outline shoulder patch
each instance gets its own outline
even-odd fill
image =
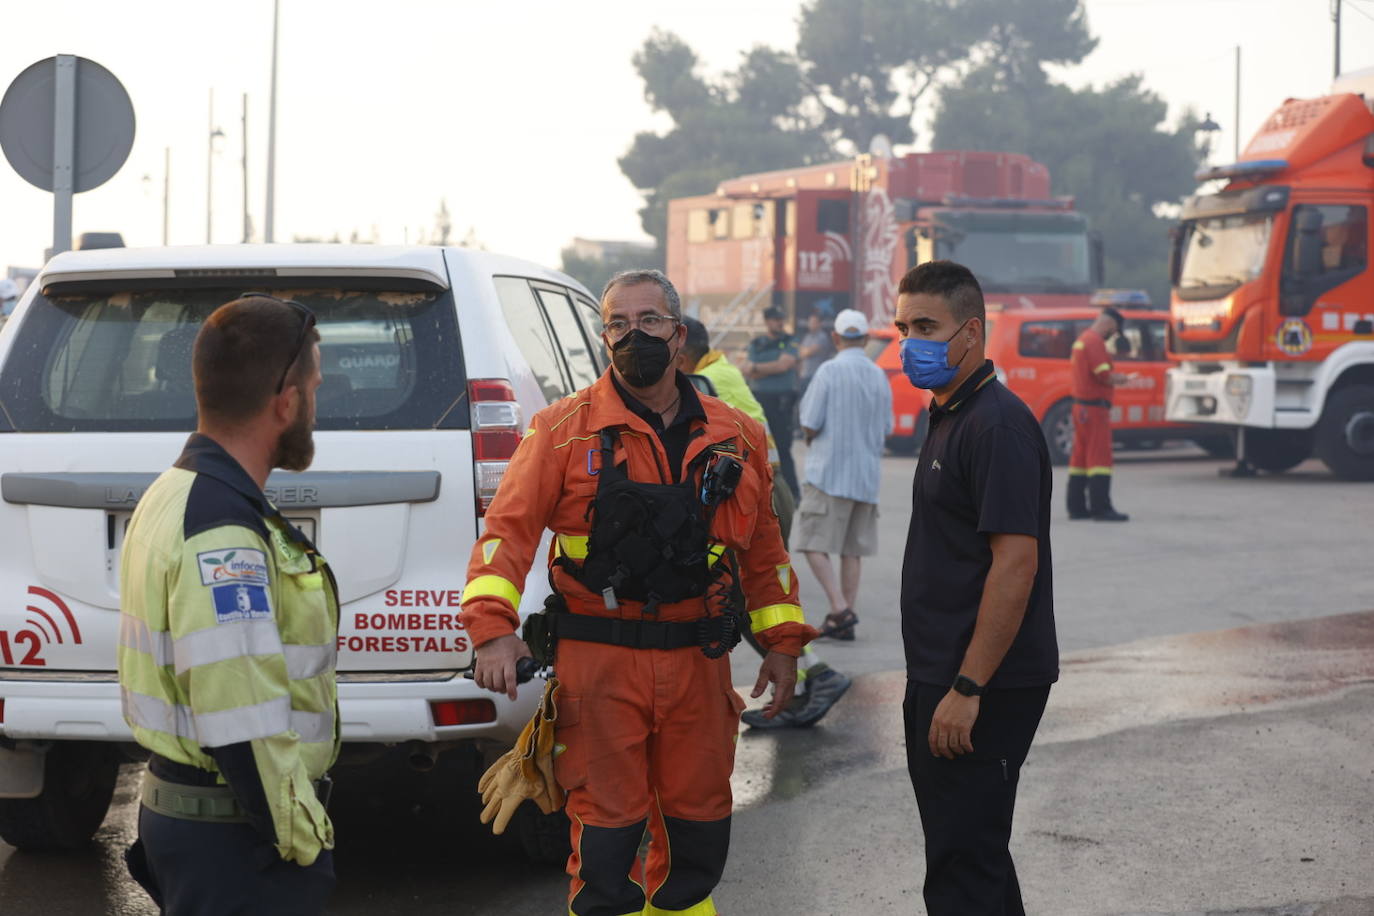
[[[211,592],[217,623],[227,623],[243,620],[266,619],[272,616],[270,597],[265,584],[251,584],[241,582],[213,586]]]
[[[265,586],[268,582],[268,568],[265,555],[262,551],[251,548],[241,547],[197,553],[197,563],[203,585],[212,586],[241,583]]]

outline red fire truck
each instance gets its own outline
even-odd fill
[[[1239,470],[1285,471],[1315,454],[1340,478],[1374,480],[1374,276],[1370,271],[1369,209],[1374,205],[1374,69],[1341,77],[1329,96],[1307,100],[1289,99],[1263,124],[1239,162],[1198,172],[1198,180],[1226,179],[1221,191],[1192,197],[1184,205],[1171,266],[1173,288],[1169,350],[1180,365],[1168,373],[1167,415],[1170,420],[1209,424],[1238,431]]]
[[[862,155],[851,161],[749,175],[723,182],[713,195],[671,200],[668,214],[667,269],[689,304],[695,303],[703,320],[718,334],[756,329],[763,306],[780,304],[799,325],[822,302],[833,311],[856,307],[878,325],[891,322],[896,283],[910,266],[935,258],[950,258],[969,266],[980,279],[989,300],[1008,307],[1086,305],[1101,276],[1101,248],[1070,197],[1051,197],[1048,169],[1024,155],[993,152],[934,152],[892,157]]]

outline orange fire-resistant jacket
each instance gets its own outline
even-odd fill
[[[548,563],[561,554],[577,562],[585,558],[601,456],[600,429],[619,429],[614,463],[625,462],[629,479],[662,484],[670,462],[656,432],[626,407],[607,372],[592,385],[536,413],[511,462],[485,518],[486,528],[471,554],[461,617],[476,647],[517,630],[520,590],[546,527],[556,534]],[[771,506],[772,476],[764,431],[758,423],[718,399],[700,395],[706,421],[692,420],[693,434],[682,462],[684,475],[704,449],[713,448],[739,457],[746,467],[734,494],[718,506],[710,528],[713,544],[735,551],[753,633],[765,648],[796,656],[817,633],[803,621],[796,579]],[[553,566],[554,584],[574,613],[639,619],[643,603],[625,600],[614,611],[560,566]],[[706,615],[704,600],[697,598],[659,606],[657,620],[693,620]]]

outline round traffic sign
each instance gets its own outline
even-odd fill
[[[76,61],[75,133],[72,192],[83,192],[102,185],[120,169],[131,151],[135,130],[134,110],[128,93],[114,75],[94,61],[78,57]],[[14,78],[0,103],[0,147],[16,172],[27,181],[44,190],[54,191],[53,168],[57,57],[36,62]]]

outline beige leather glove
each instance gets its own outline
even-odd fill
[[[556,718],[555,696],[559,686],[557,678],[549,678],[538,709],[519,737],[514,747],[495,762],[480,778],[478,788],[485,806],[480,816],[481,823],[486,824],[495,819],[492,830],[498,835],[503,833],[518,807],[527,799],[532,799],[546,815],[562,807],[564,800],[563,792],[553,777],[554,722]]]

